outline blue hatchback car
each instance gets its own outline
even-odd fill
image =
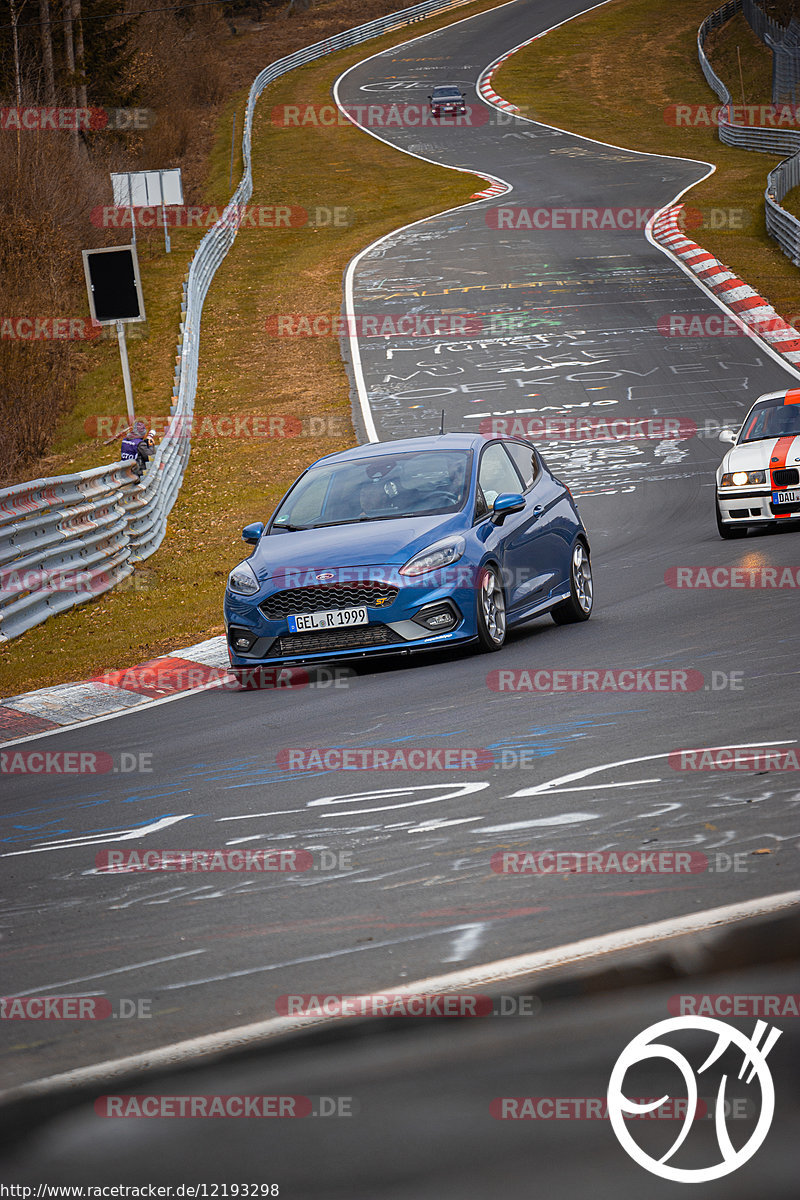
[[[253,553],[230,572],[223,607],[231,666],[238,678],[252,677],[253,668],[429,650],[457,643],[475,643],[482,651],[499,651],[511,626],[548,612],[558,624],[589,619],[592,610],[593,590],[589,541],[572,496],[530,443],[512,438],[486,439],[475,434],[448,434],[364,445],[319,459],[289,489],[268,524],[254,523],[242,532]]]

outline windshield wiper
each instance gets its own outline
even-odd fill
[[[299,526],[286,523],[279,524],[273,524],[270,530],[270,534],[276,531],[289,531],[293,532],[298,531],[303,531],[311,528],[315,528],[318,526]]]

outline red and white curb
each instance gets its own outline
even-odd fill
[[[219,636],[134,667],[112,671],[82,682],[59,685],[0,700],[0,744],[126,710],[148,701],[167,698],[207,687],[234,682],[228,670],[229,663],[225,637]]]
[[[539,39],[542,35],[538,34],[508,51],[489,65],[481,75],[478,81],[477,88],[478,94],[485,100],[503,111],[516,114],[520,112],[519,107],[502,98],[494,89],[491,84],[491,80],[503,63],[524,47]]]
[[[494,182],[487,188],[481,191],[472,194],[471,199],[483,199],[503,195],[512,189],[506,184]]]
[[[654,240],[684,264],[708,290],[712,292],[731,312],[774,350],[791,363],[800,363],[800,332],[780,317],[766,299],[760,295],[713,255],[686,236],[679,226],[679,218],[684,206],[680,204],[669,207],[656,214],[649,226]]]

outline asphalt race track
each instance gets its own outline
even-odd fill
[[[488,337],[361,338],[362,362],[371,411],[381,439],[436,431],[443,409],[448,429],[474,429],[489,420],[575,416],[678,420],[684,435],[612,442],[539,440],[546,458],[572,488],[592,541],[597,601],[591,622],[559,629],[546,617],[513,634],[498,655],[451,654],[361,667],[301,688],[239,692],[219,689],[39,739],[38,749],[100,751],[149,768],[91,777],[13,777],[3,800],[3,992],[30,995],[95,994],[140,1015],[93,1022],[2,1022],[6,1087],[274,1016],[286,994],[372,991],[626,928],[790,890],[797,885],[798,787],[792,770],[678,770],[668,755],[684,747],[797,745],[798,598],[792,589],[675,588],[675,567],[800,566],[800,533],[784,531],[723,543],[714,526],[713,472],[724,451],[712,431],[737,422],[758,394],[792,384],[795,378],[748,337],[673,339],[657,331],[664,315],[720,311],[639,231],[498,229],[491,214],[502,208],[659,208],[706,171],[702,165],[628,153],[499,115],[476,98],[473,84],[493,58],[570,14],[568,5],[523,0],[365,61],[338,85],[342,104],[424,102],[432,83],[457,82],[485,117],[472,128],[380,129],[399,148],[508,181],[514,191],[396,233],[362,257],[353,274],[356,314],[464,316],[487,321]],[[311,850],[315,867],[297,873],[102,874],[94,864],[98,851],[120,847],[140,849],[269,847]],[[493,853],[524,850],[686,852],[707,855],[708,869],[652,874],[503,874],[492,869]],[[497,764],[488,770],[282,770],[277,756],[295,747],[487,749]],[[677,690],[513,692],[499,690],[498,670],[661,671]],[[509,332],[491,314],[521,322]]]

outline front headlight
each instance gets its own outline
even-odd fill
[[[400,570],[400,575],[416,577],[449,566],[461,558],[465,550],[465,541],[463,537],[457,536],[435,544],[414,555]]]
[[[260,586],[252,569],[247,561],[243,561],[230,572],[227,585],[229,590],[235,594],[248,595],[256,594]]]
[[[738,471],[736,472],[723,474],[721,481],[721,486],[745,486],[749,484],[764,484],[766,481],[765,471],[754,471],[750,472]]]

